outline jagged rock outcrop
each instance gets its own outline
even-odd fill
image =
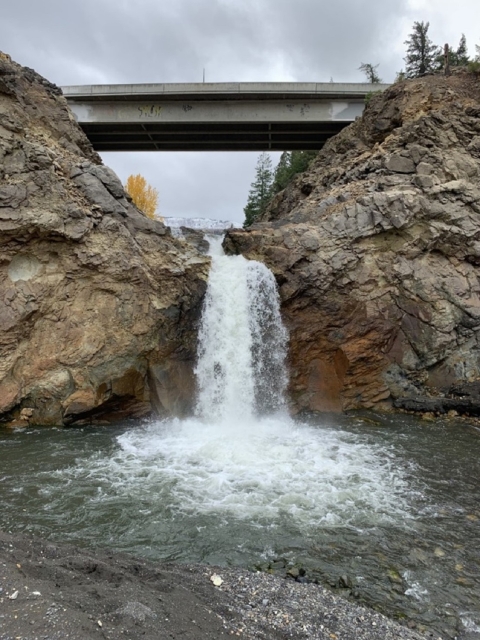
[[[15,424],[68,424],[87,419],[114,419],[148,414],[154,408],[161,413],[181,414],[188,410],[193,396],[192,364],[195,356],[195,322],[206,284],[209,260],[190,245],[172,237],[163,223],[149,219],[133,206],[116,175],[102,163],[74,119],[60,90],[35,73],[12,62],[8,56],[0,53],[0,422]]]
[[[310,169],[276,197],[262,219],[247,231],[230,230],[226,244],[229,250],[264,262],[273,270],[279,283],[284,314],[291,336],[290,362],[292,399],[296,409],[337,410],[365,407],[403,406],[401,399],[443,395],[452,384],[480,379],[480,81],[468,73],[457,73],[448,78],[437,76],[399,83],[372,99],[363,116],[327,143]]]

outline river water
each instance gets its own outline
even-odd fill
[[[86,427],[70,429],[33,428],[15,432],[0,431],[0,528],[91,546],[105,546],[160,560],[244,566],[283,573],[291,567],[302,567],[308,579],[315,579],[397,618],[415,620],[419,628],[434,629],[446,638],[480,636],[480,429],[453,421],[425,422],[409,416],[380,416],[371,413],[332,418],[290,419],[284,407],[283,391],[287,381],[284,359],[287,335],[281,323],[274,278],[264,266],[238,256],[226,258],[214,243],[212,268],[199,337],[197,413],[191,419],[119,424],[115,427]]]

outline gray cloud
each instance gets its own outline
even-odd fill
[[[308,81],[361,81],[360,62],[380,63],[379,73],[388,82],[402,66],[403,42],[414,20],[430,20],[433,32],[456,44],[460,36],[458,19],[451,31],[448,11],[452,8],[445,0],[381,0],[338,0],[334,3],[316,0],[140,0],[134,3],[129,0],[3,0],[0,27],[1,48],[22,64],[32,67],[58,85],[113,83],[201,81],[204,67],[207,81],[301,80]],[[241,220],[256,161],[256,154],[159,154],[105,154],[105,159],[124,179],[131,173],[141,173],[160,191],[161,212],[167,215],[200,215]],[[477,11],[475,0],[457,0],[456,8],[463,18],[468,39],[470,25],[474,25]],[[469,41],[471,52],[475,42]]]

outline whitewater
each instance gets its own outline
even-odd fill
[[[109,459],[93,460],[89,472],[106,474],[117,492],[154,503],[157,496],[164,495],[167,486],[171,509],[180,513],[227,514],[236,518],[272,522],[287,516],[306,526],[366,525],[407,516],[405,480],[391,453],[385,448],[338,429],[309,426],[290,418],[285,401],[285,392],[288,382],[286,363],[288,335],[281,318],[279,297],[274,276],[265,265],[239,256],[225,256],[221,245],[222,237],[210,237],[211,268],[199,332],[196,374],[198,388],[195,415],[188,419],[170,419],[131,429],[118,437],[119,450]]]

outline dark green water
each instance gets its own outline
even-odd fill
[[[15,432],[0,431],[0,527],[9,532],[20,531],[88,546],[107,546],[160,560],[201,562],[252,567],[303,565],[309,577],[334,585],[345,575],[359,599],[394,617],[413,619],[421,626],[438,631],[444,637],[480,637],[480,429],[449,421],[423,422],[407,416],[386,417],[370,416],[341,418],[335,424],[315,421],[296,426],[289,421],[266,421],[230,431],[192,421],[140,425],[126,424],[113,428],[31,429]]]

